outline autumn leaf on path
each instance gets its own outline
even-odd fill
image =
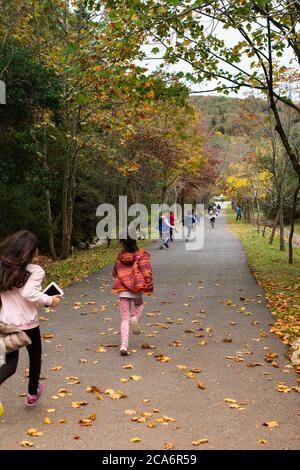
[[[54,334],[48,333],[43,333],[42,336],[43,339],[50,339],[54,338]]]
[[[82,426],[87,427],[92,425],[93,421],[95,421],[97,417],[95,413],[88,415],[88,418],[83,418],[79,420],[79,424]]]
[[[147,425],[148,428],[153,428],[157,427],[157,424],[154,422],[151,422],[147,423]]]
[[[264,426],[269,427],[267,428],[272,428],[279,427],[279,425],[277,421],[272,421],[268,422],[264,422],[263,425]]]
[[[24,440],[22,441],[21,441],[20,445],[25,448],[33,447],[34,445],[35,444],[30,441]]]
[[[163,415],[164,416],[155,419],[155,422],[160,423],[165,423],[176,422],[176,419]]]
[[[142,439],[141,439],[137,437],[134,437],[130,439],[129,442],[135,443],[142,442]]]
[[[138,381],[143,379],[143,378],[142,376],[134,375],[129,377],[131,378],[130,379],[134,381]]]
[[[185,376],[190,379],[191,379],[195,378],[195,374],[193,372],[189,371],[187,371],[186,373],[185,371]]]
[[[276,352],[270,352],[268,353],[267,353],[265,357],[265,361],[269,363],[272,363],[274,358],[279,356],[278,355]]]
[[[175,368],[181,369],[179,370],[184,370],[188,369],[188,366],[184,364],[179,364],[175,366],[177,367]]]
[[[164,449],[174,449],[174,444],[169,442],[166,442],[164,445]]]
[[[99,387],[98,387],[94,385],[93,386],[89,386],[86,388],[86,392],[91,393],[102,393],[102,392]]]
[[[38,431],[34,428],[31,428],[27,430],[27,434],[30,436],[37,437],[39,437],[43,435],[43,432]]]
[[[136,414],[137,412],[136,410],[128,409],[126,410],[125,411],[125,415],[131,416]]]
[[[283,393],[288,393],[292,391],[292,389],[287,386],[284,382],[278,382],[277,385],[277,391]]]
[[[226,343],[232,343],[232,339],[231,338],[227,338],[227,337],[223,339],[223,342]]]
[[[162,354],[156,354],[158,355],[154,355],[155,359],[160,362],[165,363],[169,362],[171,359],[170,357],[166,356],[165,356]]]
[[[110,398],[114,400],[118,400],[122,398],[126,398],[127,396],[127,394],[125,392],[121,391],[117,391],[116,393],[114,389],[107,389],[103,392],[107,395],[109,395]]]
[[[205,385],[200,381],[198,381],[197,386],[199,389],[204,390],[205,389]]]
[[[193,445],[196,446],[207,443],[209,442],[207,438],[205,438],[195,441],[192,442]]]
[[[63,367],[61,366],[57,366],[53,367],[49,370],[54,371],[59,371],[63,369]]]
[[[48,425],[52,424],[52,422],[51,418],[47,417],[45,417],[44,420],[44,424]]]
[[[89,404],[88,403],[87,401],[78,401],[76,402],[72,402],[71,406],[74,408],[80,408]]]
[[[130,421],[140,423],[145,423],[147,419],[146,417],[139,417],[137,416],[130,419],[132,420]]]
[[[267,440],[266,440],[262,438],[260,439],[259,439],[258,443],[262,445],[263,445],[267,444]]]
[[[157,347],[154,345],[152,345],[148,343],[143,343],[142,345],[142,349],[154,349]]]

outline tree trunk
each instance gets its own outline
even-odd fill
[[[182,221],[179,222],[183,222],[184,218],[184,206],[185,202],[184,195],[184,190],[182,190],[181,195],[181,201],[180,201],[182,213]]]
[[[291,223],[289,237],[288,243],[289,245],[289,256],[288,260],[289,264],[293,264],[293,238],[294,232],[295,220],[297,201],[298,195],[300,188],[300,178],[299,181],[298,186],[296,189],[294,193],[292,210],[291,211]]]
[[[161,195],[161,199],[163,205],[166,201],[167,187],[164,185],[162,188]]]
[[[281,193],[280,198],[280,213],[279,217],[280,227],[280,251],[285,251],[285,247],[284,230],[284,223],[283,204],[283,196]]]
[[[75,185],[76,173],[76,164],[75,166],[76,158],[76,152],[74,148],[72,150],[73,156],[68,155],[65,159],[64,172],[63,190],[62,203],[62,234],[61,253],[60,257],[65,260],[70,254],[72,232],[73,228],[73,214],[75,197],[76,183]]]
[[[251,204],[251,213],[250,217],[251,223],[254,227],[255,225],[255,209],[254,202],[252,199]]]
[[[273,243],[274,238],[277,224],[278,224],[280,212],[280,209],[278,209],[276,216],[273,222],[272,229],[269,241],[269,244],[272,245]]]
[[[260,228],[260,209],[259,200],[260,199],[256,198],[257,214],[257,226],[258,226],[257,230],[259,234],[261,233]]]
[[[48,240],[50,253],[53,260],[57,260],[57,256],[55,248],[54,238],[52,222],[51,201],[50,191],[47,189],[45,193],[46,199],[47,218],[48,230]]]

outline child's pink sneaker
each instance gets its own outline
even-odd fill
[[[32,395],[28,394],[26,400],[26,405],[30,407],[34,406],[37,402],[43,393],[45,389],[45,385],[43,383],[39,382],[38,391],[36,395]]]

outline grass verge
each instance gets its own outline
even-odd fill
[[[234,213],[229,209],[227,212],[227,221],[232,232],[241,239],[242,243],[247,255],[249,263],[258,282],[264,289],[268,300],[268,304],[275,318],[275,322],[271,330],[282,339],[285,344],[290,344],[300,336],[300,248],[294,248],[294,265],[288,265],[288,252],[279,252],[279,237],[276,235],[272,246],[268,244],[268,235],[264,237],[258,234],[256,229],[251,225],[244,221],[236,222]]]

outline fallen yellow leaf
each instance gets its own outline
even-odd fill
[[[71,406],[74,408],[82,408],[80,407],[84,406],[88,405],[88,402],[84,401],[79,401],[75,402],[72,402]]]
[[[38,431],[34,428],[31,428],[27,430],[27,433],[29,436],[38,437],[42,436],[43,434],[42,432]]]
[[[263,445],[267,444],[267,440],[263,439],[260,439],[258,442],[258,443]]]
[[[205,438],[195,441],[192,442],[193,445],[196,446],[207,443],[209,442],[207,438]]]
[[[164,445],[164,449],[174,449],[174,444],[169,442],[166,442]]]
[[[199,389],[204,390],[205,389],[205,385],[200,381],[198,381],[197,386]]]
[[[126,411],[125,409],[125,415],[131,416],[137,413],[136,410],[127,409]]]
[[[141,439],[137,437],[134,437],[130,439],[129,442],[135,443],[142,442],[142,439]]]
[[[33,447],[35,445],[30,441],[22,440],[24,441],[21,441],[20,445],[25,448]]]
[[[268,427],[271,428],[279,427],[279,425],[277,421],[272,421],[268,422],[264,422],[263,425]]]
[[[157,354],[159,355],[154,355],[154,357],[155,357],[157,361],[164,363],[166,363],[170,361],[171,359],[170,357],[162,355],[163,354]]]

